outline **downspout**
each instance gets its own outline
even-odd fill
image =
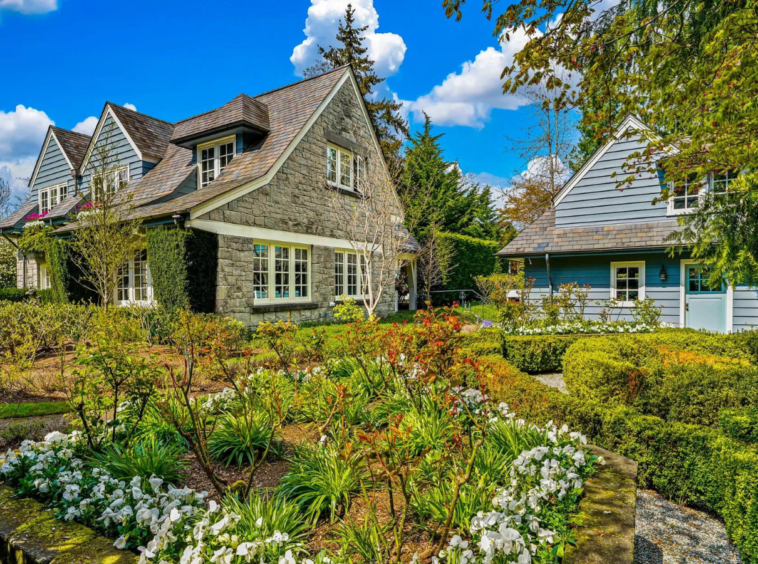
[[[551,304],[553,300],[553,286],[551,274],[549,258],[549,254],[546,252],[545,256],[547,272],[549,288],[549,295]]]
[[[21,253],[23,258],[22,267],[22,280],[23,288],[26,288],[26,282],[27,262],[26,254],[20,251],[19,245],[11,239],[3,232],[2,233],[3,237],[14,247]]]

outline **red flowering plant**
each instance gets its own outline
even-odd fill
[[[49,210],[40,214],[36,213],[32,213],[27,216],[25,221],[27,223],[35,221],[41,220],[48,215],[49,211]]]

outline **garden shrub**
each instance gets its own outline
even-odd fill
[[[480,329],[473,333],[463,335],[461,341],[463,354],[471,358],[477,358],[481,356],[498,355],[502,353],[502,343],[499,330],[490,328]]]
[[[612,406],[563,394],[538,382],[495,356],[483,359],[491,371],[486,388],[495,400],[507,402],[520,416],[536,422],[552,420],[586,433],[592,443],[638,461],[638,485],[645,488],[653,488],[669,498],[685,504],[705,506],[718,513],[725,523],[728,536],[738,548],[744,562],[758,563],[758,450],[752,446],[743,445],[722,434],[718,428],[680,423],[641,414],[634,409],[623,405]]]
[[[218,238],[215,234],[199,230],[161,227],[147,230],[147,247],[155,298],[165,309],[174,310],[189,307],[194,311],[204,313],[212,313],[215,309],[217,279]]]
[[[0,301],[19,302],[24,301],[27,297],[27,289],[21,288],[0,288]]]
[[[504,357],[521,370],[528,373],[562,372],[563,356],[568,348],[577,341],[589,337],[585,335],[550,335],[528,336],[514,336],[504,335],[502,347]]]
[[[454,261],[456,265],[448,275],[443,289],[452,290],[473,289],[478,288],[474,279],[478,276],[486,276],[492,274],[495,267],[495,253],[502,247],[499,243],[458,234],[448,233],[439,233],[439,237],[442,243],[449,245],[452,249]],[[445,298],[458,300],[458,296],[451,292]]]
[[[730,409],[722,410],[719,414],[719,425],[724,435],[736,440],[758,444],[758,408],[753,407],[738,409]]]
[[[758,370],[746,360],[725,358],[699,352],[677,350],[667,345],[661,345],[648,335],[636,336],[606,337],[574,343],[564,357],[564,380],[569,391],[578,398],[630,405],[642,412],[669,420],[704,425],[716,424],[721,409],[752,405],[758,398]],[[723,347],[722,342],[709,347],[707,342],[697,348],[703,350],[727,351],[731,346]]]

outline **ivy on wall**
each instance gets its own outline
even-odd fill
[[[492,274],[496,267],[498,260],[494,255],[502,247],[499,243],[458,234],[448,233],[438,233],[441,241],[450,245],[453,251],[451,261],[454,266],[448,275],[444,289],[452,290],[471,289],[477,289],[474,277],[482,275],[486,276]],[[458,299],[451,292],[445,299]]]
[[[155,300],[164,307],[173,310],[189,306],[193,311],[210,313],[215,310],[218,256],[218,236],[212,233],[191,229],[159,227],[147,230],[147,251]]]

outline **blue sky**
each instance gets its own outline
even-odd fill
[[[0,174],[18,190],[25,184],[17,178],[29,176],[48,125],[88,131],[106,100],[135,106],[138,111],[173,122],[219,106],[243,91],[251,95],[298,80],[300,71],[314,60],[316,44],[329,43],[348,0],[294,0],[238,2],[182,0],[99,2],[79,0],[0,0],[0,65],[4,77],[0,91]],[[359,22],[370,26],[366,37],[381,74],[388,77],[386,94],[403,99],[412,127],[419,127],[424,110],[431,115],[443,137],[447,159],[457,160],[463,171],[498,185],[527,166],[510,150],[505,136],[518,137],[530,114],[518,97],[501,95],[499,74],[523,38],[516,37],[514,44],[499,45],[475,1],[468,6],[462,22],[446,19],[439,0],[353,0]]]

